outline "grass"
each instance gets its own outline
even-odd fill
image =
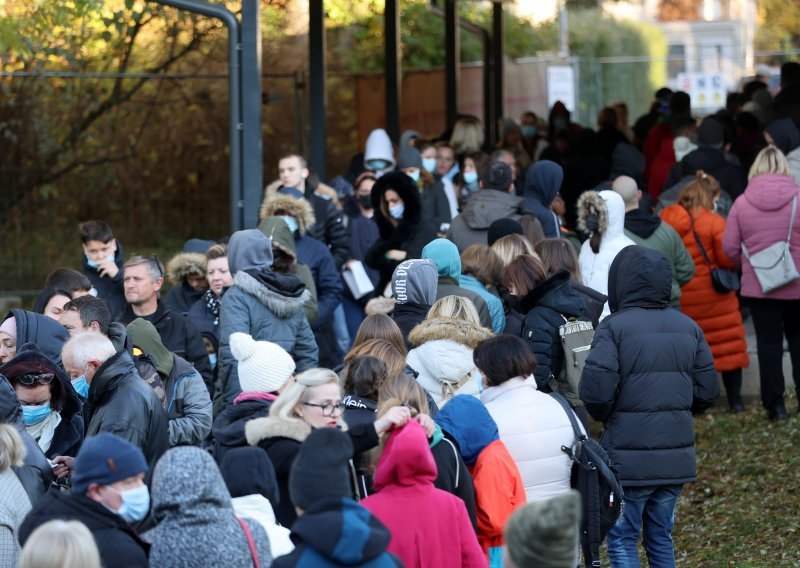
[[[800,491],[797,487],[800,469],[800,421],[794,400],[787,400],[787,408],[791,411],[790,420],[779,423],[769,422],[757,401],[749,404],[747,412],[736,415],[726,412],[724,402],[695,420],[698,478],[697,483],[686,485],[676,507],[674,539],[678,566],[706,567],[731,566],[741,567],[784,566],[800,566]]]

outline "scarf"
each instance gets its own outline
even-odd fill
[[[40,422],[32,425],[25,425],[26,430],[37,442],[41,450],[46,453],[48,451],[54,436],[55,429],[61,422],[60,412],[52,411],[49,416]]]
[[[203,294],[202,299],[205,303],[207,308],[211,312],[214,317],[213,325],[218,327],[219,323],[220,305],[221,305],[220,298],[210,289]]]

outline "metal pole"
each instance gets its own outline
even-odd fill
[[[386,129],[390,137],[395,143],[399,143],[400,135],[401,68],[400,55],[400,24],[398,0],[386,0],[384,11],[384,38],[385,60],[385,97]]]
[[[326,128],[326,113],[327,107],[326,84],[326,47],[325,22],[324,0],[309,0],[309,92],[311,127],[311,138],[309,162],[310,166],[322,179],[326,179],[326,141],[327,137]]]
[[[493,4],[492,38],[493,40],[493,66],[494,90],[493,97],[495,118],[499,120],[504,117],[504,15],[502,3],[498,2]]]
[[[235,231],[243,228],[240,223],[239,209],[243,204],[242,175],[242,160],[241,156],[242,146],[241,132],[242,114],[241,90],[240,35],[240,25],[234,14],[225,7],[208,3],[201,0],[151,0],[156,3],[203,15],[221,20],[228,29],[229,104],[230,112],[229,134],[230,142],[230,210],[231,230]]]
[[[242,118],[243,128],[242,167],[243,205],[240,209],[240,228],[255,228],[258,223],[258,214],[264,185],[263,178],[263,146],[261,109],[262,105],[261,60],[261,47],[260,0],[243,0],[241,29],[242,37]]]
[[[458,112],[458,105],[460,53],[459,20],[457,8],[457,0],[445,0],[445,94],[447,128],[454,126]]]

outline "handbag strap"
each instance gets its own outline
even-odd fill
[[[249,547],[254,567],[256,568],[260,568],[259,558],[254,540],[251,532],[249,528],[244,520],[238,517],[236,518],[242,529],[245,534]]]
[[[693,216],[690,210],[689,212],[690,222],[692,231],[696,242],[702,255],[709,266],[709,268],[713,270],[714,267],[695,229],[693,220]]]
[[[795,195],[792,202],[792,210],[791,214],[790,221],[786,243],[790,249],[790,243],[792,231],[796,215],[797,205],[797,195]],[[746,246],[742,240],[741,248],[743,253],[748,260],[750,260],[750,256]]]

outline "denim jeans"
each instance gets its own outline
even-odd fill
[[[641,528],[643,532],[643,542],[649,563],[652,568],[674,568],[675,564],[672,534],[674,519],[674,511],[678,495],[682,489],[683,485],[663,485],[659,486],[633,487],[624,487],[624,505],[623,514],[607,536],[607,552],[613,568],[638,568],[640,564],[637,544]]]

